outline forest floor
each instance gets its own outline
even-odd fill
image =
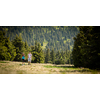
[[[6,61],[0,61],[0,74],[100,74],[100,70],[93,70],[86,68],[74,68],[74,66],[72,65],[67,64],[61,65],[49,64],[35,63],[31,63],[31,65],[28,65],[28,63],[24,63],[26,64],[22,66],[22,62]]]

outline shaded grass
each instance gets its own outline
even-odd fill
[[[71,73],[78,73],[76,72],[81,73],[85,74],[83,73],[88,74],[100,74],[100,70],[92,70],[88,68],[76,68],[73,66],[52,66],[48,65],[43,67],[50,68],[54,68],[65,69],[63,70],[58,71],[62,73],[62,74]]]
[[[50,68],[62,68],[64,69],[68,68],[72,68],[72,69],[76,67],[72,66],[55,66],[47,65],[43,67]]]
[[[8,62],[0,61],[0,63],[10,63]]]
[[[27,73],[23,70],[17,70],[16,73],[19,74],[24,74]]]

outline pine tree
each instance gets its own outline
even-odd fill
[[[69,41],[66,40],[70,40],[70,46],[67,47],[69,48],[74,45],[73,44],[74,42],[72,37],[74,37],[79,31],[79,27],[75,26],[76,27],[70,26],[72,27],[62,26],[37,26],[33,27],[29,26],[25,27],[27,26],[0,26],[0,30],[2,30],[6,31],[7,35],[6,33],[7,37],[10,37],[11,42],[16,36],[16,33],[18,36],[21,32],[24,43],[26,39],[29,46],[34,45],[35,45],[34,41],[36,41],[36,40],[41,43],[45,42],[44,41],[45,38],[47,42],[46,48],[43,49],[47,49],[49,47],[50,50],[52,50],[52,45],[55,51],[56,50],[55,52],[59,50],[61,51],[62,50],[64,51],[66,48],[66,46],[64,45],[69,44]]]
[[[46,52],[45,62],[48,63],[50,63],[50,49],[48,48]]]
[[[25,51],[24,49],[26,59],[27,61],[29,50],[30,52],[30,49],[27,43],[27,41],[25,41],[24,46]]]
[[[62,52],[58,51],[57,50],[56,57],[55,63],[58,64],[64,64],[65,63],[64,59],[63,55],[64,57],[63,52],[62,50]]]
[[[82,55],[81,51],[82,39],[83,38],[81,34],[79,34],[78,33],[77,38],[74,38],[75,42],[74,43],[74,47],[72,52],[74,61],[74,66],[77,67],[83,67],[81,66],[82,64],[82,60],[81,59]],[[83,60],[83,62],[84,62],[84,61]]]
[[[35,42],[35,46],[31,46],[32,53],[33,57],[33,62],[36,63],[44,63],[44,54],[40,44],[41,43]]]
[[[21,34],[20,33],[19,38],[17,34],[15,38],[12,42],[16,49],[16,56],[14,60],[16,61],[20,61],[21,60],[21,56],[24,51],[24,42],[23,44],[22,40]]]
[[[5,37],[5,32],[0,31],[0,60],[13,60],[14,59],[16,55],[16,52],[15,48],[10,41],[9,38]]]
[[[7,48],[7,55],[6,53],[7,57],[6,55],[6,60],[12,60],[10,61],[14,60],[14,59],[16,55],[16,50],[14,46],[10,41],[9,38],[6,38],[5,41],[5,45]]]
[[[94,26],[80,26],[80,32],[75,39],[74,45],[73,52],[74,65],[78,67],[82,66],[83,67],[94,69],[100,69],[100,63],[99,58],[100,60],[100,53],[99,55],[100,49],[100,27]]]
[[[50,54],[50,57],[53,64],[55,63],[55,53],[53,48]]]
[[[0,31],[0,60],[5,60],[6,58],[7,51],[7,47],[5,45],[5,39],[4,35],[5,37],[5,32]]]
[[[43,51],[41,47],[40,43],[38,43],[38,50],[37,51],[39,55],[38,57],[39,61],[39,63],[44,63],[44,56]]]

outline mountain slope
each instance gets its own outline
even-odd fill
[[[75,26],[2,26],[1,25],[0,30],[4,30],[6,32],[6,36],[11,38],[9,39],[12,40],[15,38],[16,34],[19,34],[17,35],[21,34],[22,36],[23,41],[27,41],[28,45],[30,46],[35,44],[35,41],[37,41],[41,43],[42,47],[44,50],[48,48],[50,48],[50,51],[53,47],[55,51],[60,50],[58,51],[69,49],[67,50],[72,50],[74,42],[73,37],[75,37],[79,32],[79,27]]]

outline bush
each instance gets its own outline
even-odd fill
[[[55,64],[65,64],[65,63],[63,59],[59,59],[55,61]]]

